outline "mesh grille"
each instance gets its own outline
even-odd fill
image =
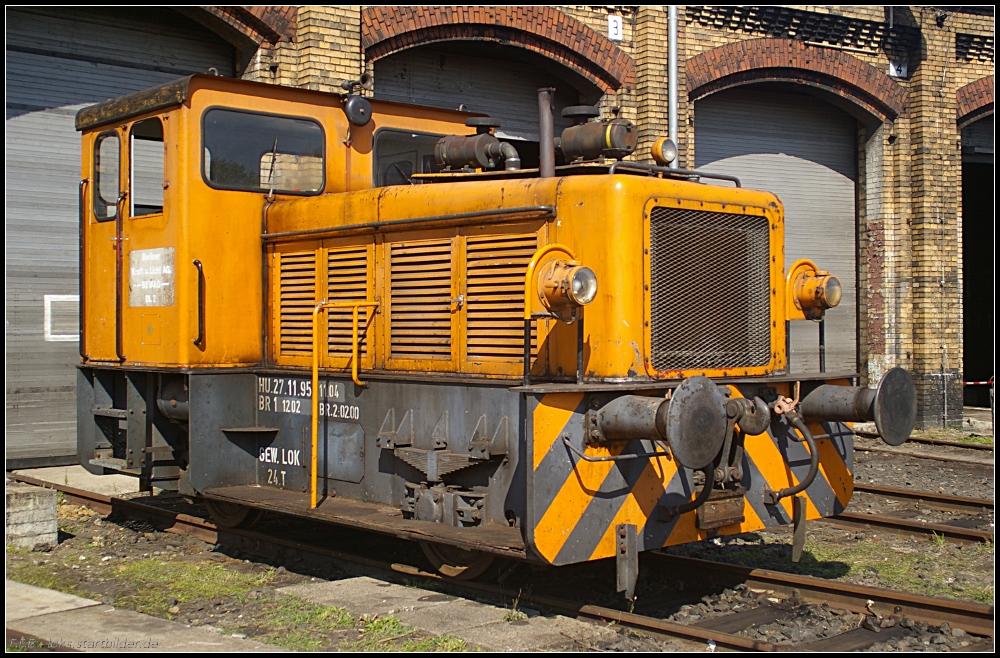
[[[650,223],[651,265],[651,341],[652,365],[657,370],[735,368],[767,365],[770,358],[770,302],[768,220],[763,217],[655,207],[652,211]]]

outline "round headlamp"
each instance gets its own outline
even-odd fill
[[[578,261],[553,260],[546,263],[539,271],[537,293],[543,306],[564,322],[573,322],[577,317],[577,309],[594,301],[596,297],[598,286],[596,275],[592,269],[581,265]]]
[[[568,295],[571,302],[579,306],[587,305],[593,301],[596,296],[598,287],[596,274],[590,268],[583,266],[578,266],[570,269],[569,280]]]
[[[827,276],[821,284],[819,288],[819,294],[822,304],[828,308],[836,307],[840,303],[843,293],[843,288],[837,277],[833,276]]]

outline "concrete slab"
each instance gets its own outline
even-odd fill
[[[5,622],[21,619],[81,608],[101,605],[97,601],[13,581],[5,580]]]
[[[6,622],[9,639],[13,633],[40,639],[48,647],[92,651],[125,650],[176,652],[280,652],[281,648],[245,639],[234,638],[204,627],[189,627],[183,624],[103,605],[88,607],[24,618]]]
[[[91,474],[79,465],[14,470],[14,474],[21,474],[51,483],[69,486],[79,489],[110,496],[138,492],[138,479],[130,476],[117,474],[99,476]]]
[[[602,641],[613,641],[618,635],[612,630],[559,615],[543,616],[532,610],[526,620],[504,621],[509,609],[467,599],[394,584],[367,577],[358,577],[331,582],[303,584],[282,588],[279,592],[293,595],[317,604],[344,607],[356,615],[393,615],[402,622],[436,635],[451,635],[491,651],[577,650],[591,647]]]
[[[5,539],[6,543],[25,548],[32,548],[39,545],[55,546],[58,542],[58,529],[56,513],[57,496],[55,490],[14,482],[7,480],[5,484]]]

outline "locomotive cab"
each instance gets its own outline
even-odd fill
[[[142,484],[204,497],[220,525],[248,524],[264,509],[421,539],[433,564],[448,575],[470,577],[485,568],[483,555],[518,557],[556,565],[616,557],[627,592],[635,587],[635,556],[643,550],[835,514],[845,508],[852,493],[852,421],[874,420],[888,442],[905,441],[915,421],[915,392],[906,371],[891,370],[876,390],[850,385],[857,373],[788,373],[787,322],[815,320],[837,304],[839,281],[810,262],[784,264],[784,209],[774,194],[741,188],[735,179],[622,161],[635,147],[635,128],[620,118],[602,122],[591,108],[569,108],[576,124],[555,139],[542,116],[540,167],[523,169],[516,147],[497,140],[489,117],[206,76],[196,76],[82,110],[76,118],[84,143],[81,187],[81,363],[78,376],[79,458],[90,471],[135,474]]]

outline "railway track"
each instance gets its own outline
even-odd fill
[[[993,638],[993,607],[973,602],[935,598],[814,578],[662,554],[653,552],[645,562],[648,568],[664,569],[690,579],[693,573],[699,585],[721,587],[746,586],[768,593],[766,605],[694,624],[680,623],[637,612],[583,603],[544,593],[529,593],[521,596],[521,603],[541,606],[570,615],[627,625],[647,632],[706,643],[737,650],[765,651],[788,650],[849,650],[866,647],[904,631],[892,621],[893,632],[886,633],[861,626],[861,619],[908,619],[937,627],[943,622],[977,636]],[[21,474],[12,474],[12,479],[62,491],[68,503],[85,506],[106,515],[114,513],[147,522],[164,531],[181,534],[272,560],[304,555],[439,581],[447,586],[503,599],[511,593],[492,583],[450,581],[413,565],[385,561],[334,550],[286,537],[276,537],[252,531],[219,529],[208,520],[176,510],[179,505],[154,506],[141,499],[120,499],[43,481]],[[839,607],[858,615],[859,626],[845,633],[798,646],[753,639],[740,634],[743,630],[795,614],[795,606],[824,603]],[[701,592],[672,600],[674,604],[697,601]],[[792,602],[778,606],[771,605],[775,600]]]
[[[952,522],[939,523],[875,514],[848,511],[821,521],[826,524],[849,528],[866,527],[879,528],[895,534],[934,537],[942,537],[947,541],[958,543],[972,543],[994,541],[994,531],[962,526],[969,519],[963,519]],[[994,510],[994,501],[986,499],[965,497],[855,483],[854,491],[878,496],[882,498],[915,503],[919,505],[949,512],[956,512],[972,515],[992,514]]]
[[[970,443],[916,436],[910,436],[905,445],[913,445],[917,450],[905,450],[903,446],[892,447],[873,441],[871,446],[856,442],[854,448],[855,452],[868,453],[886,453],[921,459],[964,464],[971,464],[982,465],[985,459],[992,460],[994,452],[994,444]],[[876,440],[880,437],[873,432],[855,430],[854,433],[858,438]],[[923,446],[949,450],[951,454],[933,454],[918,449]]]

